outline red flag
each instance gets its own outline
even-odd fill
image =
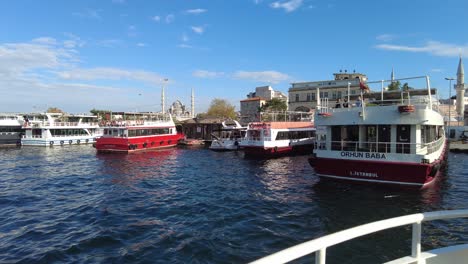
[[[360,86],[361,90],[365,91],[369,91],[370,89],[369,88],[365,83],[361,82],[360,81]]]

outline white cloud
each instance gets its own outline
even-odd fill
[[[425,45],[419,46],[392,45],[390,44],[381,44],[376,46],[377,49],[396,51],[412,52],[427,53],[431,55],[445,57],[456,57],[460,55],[464,56],[468,56],[468,45],[458,45],[445,43],[434,41],[429,41],[424,44]]]
[[[261,3],[263,1],[261,0],[253,0],[254,3],[257,4]]]
[[[101,67],[96,68],[92,68],[86,69],[79,68],[71,70],[66,71],[58,72],[58,76],[63,79],[68,80],[87,80],[85,81],[94,80],[135,80],[158,85],[162,83],[161,80],[163,79],[161,75],[152,72],[137,70],[126,70],[117,68]]]
[[[165,17],[165,22],[168,24],[172,23],[175,19],[175,16],[172,14],[170,14]]]
[[[184,11],[189,14],[199,14],[207,12],[207,10],[205,9],[198,8],[196,9],[192,9]]]
[[[392,34],[381,34],[376,37],[377,40],[386,42],[391,41],[395,39],[396,39],[397,36]]]
[[[127,35],[130,37],[136,37],[138,34],[136,26],[132,25],[130,25],[129,27],[128,25],[127,31]]]
[[[186,44],[179,44],[178,47],[181,48],[185,48],[189,49],[190,48],[194,48],[190,45]]]
[[[92,19],[96,19],[99,20],[102,18],[100,14],[100,10],[88,9],[83,10],[85,11],[79,12],[74,12],[73,15],[74,16],[82,18]]]
[[[291,77],[286,74],[275,71],[270,71],[252,72],[242,71],[238,71],[233,74],[233,78],[236,79],[250,80],[258,82],[270,83],[274,84],[291,79]]]
[[[148,45],[145,43],[137,43],[136,45],[139,47],[145,47]]]
[[[32,42],[40,44],[51,45],[57,45],[57,43],[56,39],[48,37],[39,37],[41,38],[36,38],[32,40]]]
[[[69,39],[63,41],[63,45],[65,48],[72,49],[78,47],[82,47],[85,45],[85,41],[84,41],[79,37],[71,33],[67,33],[63,34]]]
[[[444,72],[444,69],[434,68],[436,69],[432,69],[429,71],[434,72],[438,72],[436,73]]]
[[[101,40],[96,42],[96,45],[101,47],[112,48],[117,47],[123,45],[123,41],[119,39],[108,39],[104,40]]]
[[[160,22],[161,21],[161,17],[156,15],[157,16],[153,16],[151,19],[156,22]]]
[[[224,72],[218,72],[202,70],[197,70],[192,73],[192,76],[200,78],[215,78],[219,77],[224,76]]]
[[[195,33],[199,34],[203,34],[205,30],[203,26],[192,26],[191,28]]]
[[[282,1],[284,2],[277,1],[270,4],[270,7],[276,9],[283,9],[287,12],[292,12],[299,8],[302,5],[303,1],[303,0],[292,0],[288,1]]]
[[[189,38],[184,32],[181,37],[181,40],[184,42],[188,42],[189,40]]]
[[[67,112],[88,110],[92,108],[100,108],[122,110],[136,104],[128,99],[135,94],[136,89],[132,87],[123,88],[110,85],[111,82],[120,84],[119,80],[128,80],[138,84],[138,89],[145,86],[155,87],[161,84],[161,74],[142,70],[130,70],[108,67],[100,67],[88,69],[80,68],[79,63],[78,52],[68,46],[65,41],[42,37],[26,43],[0,43],[0,94],[0,105],[9,111],[25,112],[30,111],[32,106],[43,105],[53,106],[61,108]],[[105,85],[92,83],[97,80]],[[112,95],[112,100],[108,100],[110,91]],[[11,100],[11,98],[21,98],[21,100]],[[128,85],[132,82],[124,82]]]

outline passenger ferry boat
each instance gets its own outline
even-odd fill
[[[180,141],[184,139],[184,134],[177,131],[171,115],[167,114],[153,113],[133,113],[116,112],[110,113],[109,120],[103,124],[104,128],[104,133],[102,137],[98,138],[95,147],[98,152],[116,152],[129,153],[137,151],[141,151],[152,150],[171,147],[175,147]]]
[[[97,116],[89,115],[70,115],[59,113],[45,113],[41,114],[31,114],[25,115],[23,124],[24,134],[21,139],[21,145],[26,146],[43,146],[47,147],[52,146],[75,145],[92,143],[95,142],[95,138],[102,135],[102,131],[99,127]]]
[[[307,121],[285,121],[253,122],[248,124],[248,128],[245,136],[240,143],[241,148],[243,148],[246,156],[258,157],[273,156],[296,153],[311,153],[313,149],[315,140],[315,128],[311,119],[307,119]]]
[[[444,129],[444,120],[442,115],[437,111],[438,103],[431,97],[435,90],[430,88],[428,76],[414,78],[426,78],[427,89],[417,90],[410,90],[406,93],[398,92],[388,92],[374,93],[380,100],[364,103],[360,106],[348,108],[333,108],[329,107],[326,99],[322,100],[317,110],[315,121],[317,129],[317,142],[313,157],[309,160],[318,175],[322,178],[395,185],[422,188],[428,186],[436,180],[440,173],[441,167],[445,165],[447,146]],[[401,98],[384,100],[386,95],[396,94]]]
[[[209,149],[216,151],[225,151],[236,150],[240,149],[240,141],[246,136],[247,127],[242,127],[238,121],[234,120],[234,125],[226,125],[226,121],[222,122],[223,129],[220,132],[220,138],[212,134],[215,139],[212,142]]]
[[[23,115],[16,113],[0,113],[0,145],[21,145],[21,138],[24,133],[24,129],[22,128],[23,122]]]

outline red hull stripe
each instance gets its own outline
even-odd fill
[[[330,175],[318,174],[318,176],[327,178],[331,178],[335,179],[344,180],[358,181],[365,182],[379,183],[388,184],[405,185],[410,186],[416,186],[421,187],[425,185],[425,184],[429,184],[429,182],[424,184],[416,183],[403,182],[389,181],[376,180],[368,179],[356,178],[346,177],[336,176]]]

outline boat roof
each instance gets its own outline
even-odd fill
[[[265,124],[269,124],[272,129],[280,129],[299,128],[312,128],[314,127],[313,123],[309,122],[265,122]]]

